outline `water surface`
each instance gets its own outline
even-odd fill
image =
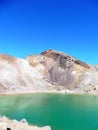
[[[22,118],[26,118],[27,121],[31,124],[41,126],[50,125],[52,129],[53,130],[98,130],[98,96],[76,95],[72,95],[54,94],[23,94],[25,95],[20,95],[4,96],[0,96],[0,115],[5,115],[10,118],[13,119],[21,120]]]

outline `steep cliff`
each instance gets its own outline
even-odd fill
[[[49,92],[55,91],[59,91],[57,92],[64,91],[72,91],[76,93],[98,93],[98,68],[96,65],[95,67],[91,65],[85,63],[76,58],[64,53],[53,50],[47,50],[49,51],[42,52],[41,55],[32,55],[28,56],[24,59],[21,59],[6,55],[2,54],[0,56],[0,93],[10,93],[21,92],[19,93],[28,92],[40,92],[51,91]]]

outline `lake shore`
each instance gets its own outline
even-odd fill
[[[77,92],[66,89],[67,90],[59,91],[54,91],[56,90],[52,91],[22,91],[12,92],[0,93],[0,96],[9,95],[16,95],[29,94],[69,94],[82,95],[93,95],[98,96],[98,93],[92,92]]]
[[[4,116],[0,118],[0,130],[7,130],[5,129],[14,130],[23,130],[21,129],[26,130],[51,130],[50,126],[41,127],[33,126],[29,125],[27,121],[25,120],[27,119],[23,119],[20,121],[18,121],[14,119],[15,120],[11,120]]]

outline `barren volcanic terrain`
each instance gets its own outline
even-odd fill
[[[67,54],[53,50],[49,50],[44,52],[43,52],[39,55],[30,55],[23,59],[18,58],[11,56],[3,54],[0,54],[0,93],[2,94],[6,94],[6,93],[10,94],[15,93],[25,93],[44,92],[55,92],[74,93],[88,93],[97,94],[98,92],[98,69],[97,65],[95,66],[90,65],[84,62],[83,62],[76,58]]]

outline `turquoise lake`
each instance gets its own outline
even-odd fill
[[[47,125],[51,126],[52,130],[98,130],[98,96],[84,95],[72,95],[54,94],[25,94],[21,95],[3,96],[0,96],[0,115],[5,115],[11,119],[15,119],[20,120],[24,118],[31,124],[40,126],[44,126]]]

